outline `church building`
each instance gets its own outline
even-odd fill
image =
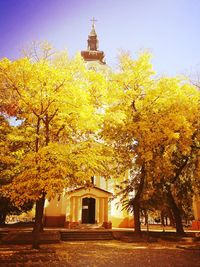
[[[59,200],[55,198],[49,202],[46,200],[44,215],[44,224],[47,226],[54,226],[72,228],[80,227],[81,224],[95,224],[104,226],[105,228],[118,227],[133,227],[134,223],[133,219],[133,215],[122,209],[115,198],[113,199],[115,184],[114,180],[107,181],[102,177],[93,177],[92,182],[93,186],[89,187],[81,187],[69,192],[63,193]],[[105,56],[103,51],[98,50],[99,43],[98,41],[93,18],[92,28],[87,41],[87,50],[81,51],[81,55],[86,63],[88,68],[92,68],[97,69],[102,67],[106,67]],[[195,219],[192,223],[192,229],[196,230],[200,230],[200,199],[195,197],[193,202],[194,218]]]
[[[44,224],[47,226],[56,226],[70,228],[75,228],[82,224],[94,224],[101,225],[106,228],[117,227],[133,227],[133,216],[129,216],[127,212],[122,210],[119,206],[117,210],[116,204],[116,200],[113,200],[114,181],[107,181],[102,177],[93,177],[92,182],[93,186],[89,187],[81,187],[73,191],[64,193],[59,200],[55,198],[49,202],[46,200],[44,215]],[[86,63],[88,68],[106,67],[104,51],[98,51],[98,41],[93,18],[92,28],[87,41],[87,50],[81,51],[81,55]]]

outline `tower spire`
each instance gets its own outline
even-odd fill
[[[99,44],[95,28],[95,22],[97,21],[94,17],[90,20],[92,23],[92,27],[91,31],[88,36],[87,45],[87,50],[85,51],[81,51],[81,54],[85,61],[97,61],[102,64],[105,64],[104,57],[104,52],[98,50],[98,44]]]
[[[91,20],[92,22],[92,28],[90,34],[88,36],[88,50],[91,51],[97,51],[98,49],[98,40],[97,35],[95,30],[95,26],[94,22],[97,21],[93,16],[93,19]]]
[[[97,22],[97,21],[94,17],[90,20],[92,23],[92,29],[89,36],[97,36],[95,29],[95,22]]]

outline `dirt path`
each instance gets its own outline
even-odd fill
[[[152,267],[195,267],[200,266],[200,246],[189,244],[178,244],[170,242],[148,243],[128,243],[117,241],[79,241],[75,242],[62,242],[58,244],[48,245],[42,245],[40,251],[32,250],[29,245],[0,245],[0,266],[3,267],[18,267],[25,267],[29,266],[40,267],[63,267],[68,266],[79,267],[122,267],[137,266],[145,267],[143,266]]]

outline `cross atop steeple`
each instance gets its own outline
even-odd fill
[[[89,36],[97,36],[95,29],[95,22],[97,21],[94,17],[90,20],[92,23],[92,28],[90,33]]]
[[[93,17],[90,21],[92,21],[92,27],[94,27],[96,21],[97,23],[97,20]]]

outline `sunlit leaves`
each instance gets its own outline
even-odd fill
[[[16,135],[10,134],[10,139],[16,143],[24,139],[24,145],[23,150],[16,151],[16,156],[21,157],[18,172],[13,182],[12,186],[7,186],[4,191],[18,206],[30,200],[37,201],[44,193],[47,198],[55,197],[58,194],[62,193],[64,188],[78,186],[91,179],[91,176],[98,175],[108,176],[108,174],[106,162],[112,162],[112,151],[101,142],[98,135],[103,122],[102,116],[104,107],[106,103],[107,91],[107,73],[101,72],[97,73],[91,70],[87,70],[85,65],[80,55],[76,55],[73,59],[69,59],[66,53],[56,53],[47,43],[41,44],[38,48],[36,42],[26,55],[26,57],[12,62],[5,59],[0,62],[1,91],[3,96],[8,95],[7,100],[2,103],[2,111],[9,115],[13,115],[17,118],[21,120],[21,125],[16,128]],[[15,103],[16,108],[13,108],[12,103]]]
[[[147,174],[147,181],[157,183],[179,182],[181,188],[180,180],[182,176],[184,180],[186,168],[191,169],[186,174],[193,178],[194,169],[190,166],[194,164],[198,149],[197,148],[199,141],[199,119],[199,105],[200,97],[199,92],[185,80],[177,77],[173,78],[164,77],[157,79],[153,79],[153,72],[149,61],[150,57],[146,52],[136,60],[132,60],[130,56],[126,54],[122,54],[120,58],[119,72],[112,76],[112,80],[109,93],[113,95],[106,110],[103,135],[105,139],[116,149],[118,156],[122,158],[124,162],[132,156],[133,160],[133,166],[136,162],[141,167],[144,163]],[[178,171],[185,162],[188,158],[187,167],[177,176]],[[196,187],[195,180],[191,181],[190,186]]]

